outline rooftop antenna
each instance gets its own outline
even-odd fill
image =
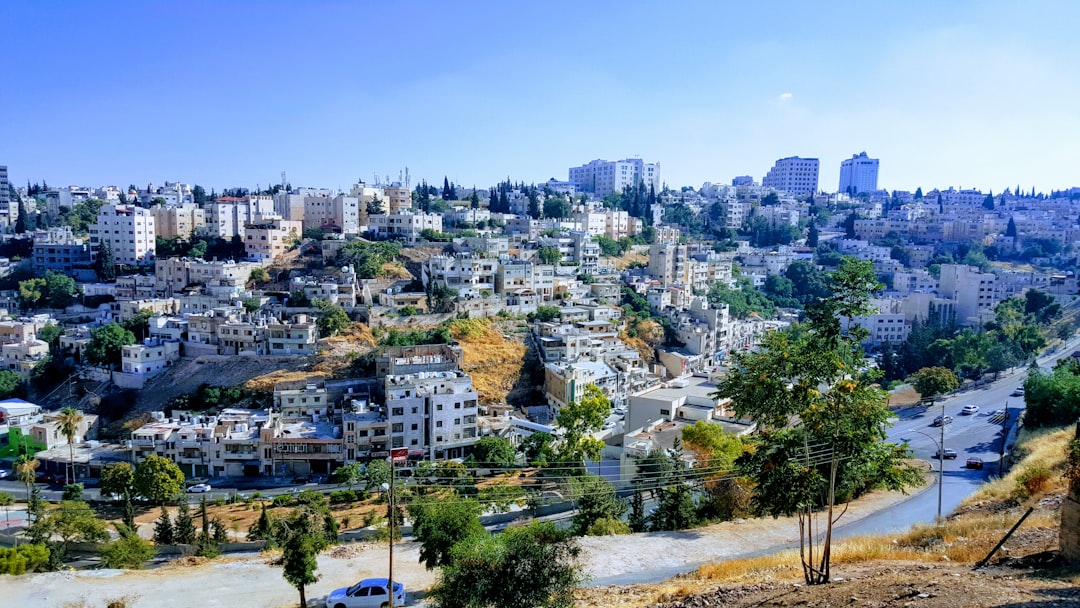
[[[282,169],[281,174],[281,188],[284,190],[286,187],[287,182],[286,171]]]
[[[405,185],[406,189],[410,189],[410,179],[409,170],[407,166],[405,168]]]

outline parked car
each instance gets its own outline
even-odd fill
[[[953,418],[950,416],[937,416],[933,422],[933,426],[937,427],[950,424],[953,422]]]
[[[295,477],[290,481],[294,484],[305,484],[312,483],[313,479],[311,475],[300,475]]]
[[[613,429],[616,425],[617,424],[613,421],[607,420],[609,421],[604,422],[601,429],[606,430]]]
[[[938,450],[935,454],[934,459],[955,459],[958,457],[958,453],[953,449],[946,449],[944,450]]]
[[[196,484],[191,486],[187,488],[187,493],[203,493],[210,492],[212,489],[211,485],[203,483],[204,484]]]
[[[984,464],[982,459],[977,457],[968,458],[964,466],[969,469],[983,469]]]
[[[185,484],[188,486],[192,486],[202,484],[207,484],[209,481],[209,479],[205,477],[192,477],[185,480]]]
[[[372,578],[362,580],[353,586],[336,589],[328,595],[325,604],[327,608],[380,608],[389,604],[388,587],[388,578]],[[406,594],[403,586],[400,582],[394,581],[394,606],[402,606],[406,605]]]
[[[979,411],[979,407],[977,405],[969,404],[963,407],[961,411],[961,415],[974,415]]]
[[[616,415],[620,416],[624,416],[625,414],[625,409],[622,407],[615,407],[613,411]]]

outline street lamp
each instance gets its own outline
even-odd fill
[[[944,454],[943,452],[944,430],[944,418],[942,424],[942,432],[941,443],[925,432],[914,430],[912,432],[922,435],[932,441],[937,448],[937,452],[939,463],[937,514],[936,520],[940,522],[942,515],[942,499],[943,477]]]
[[[391,483],[382,483],[381,486],[383,490],[387,492],[389,505],[389,548],[388,571],[388,586],[389,600],[388,604],[389,608],[394,608],[394,591],[393,568],[393,550],[396,514],[394,502],[393,481],[393,463],[391,463]]]

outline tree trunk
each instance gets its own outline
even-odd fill
[[[74,483],[75,477],[74,473],[73,450],[73,446],[72,437],[68,437],[69,447],[69,465],[71,473],[71,481],[68,483]],[[67,479],[67,476],[64,477]]]
[[[301,585],[299,588],[300,600],[300,608],[306,608],[307,604],[305,590],[305,586]]]

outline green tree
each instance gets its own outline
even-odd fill
[[[63,335],[63,330],[58,324],[50,323],[41,328],[37,333],[37,338],[49,344],[51,350],[58,347],[59,338]]]
[[[178,466],[169,459],[152,454],[136,465],[133,482],[136,495],[140,495],[149,501],[161,504],[173,499],[182,494],[184,487],[185,476]]]
[[[252,541],[259,540],[269,540],[274,526],[274,522],[266,508],[265,501],[262,505],[260,516],[249,528],[247,535],[247,539]]]
[[[267,282],[269,279],[267,272],[264,268],[255,268],[250,271],[248,279],[248,284],[258,284]]]
[[[442,575],[430,594],[435,608],[491,608],[500,607],[531,608],[570,608],[573,604],[573,592],[582,580],[577,560],[580,551],[574,541],[549,522],[534,522],[528,526],[512,527],[498,535],[471,536],[453,548],[451,562],[443,568]]]
[[[547,265],[558,265],[562,258],[562,255],[557,247],[543,247],[539,249],[537,256],[541,263]]]
[[[43,571],[51,560],[48,548],[42,545],[34,544],[25,544],[14,548],[0,548],[0,575],[20,575],[30,572]]]
[[[47,303],[52,308],[65,308],[73,303],[78,292],[78,288],[74,280],[70,277],[66,275],[49,271],[45,277],[45,292],[47,295]]]
[[[348,315],[341,306],[322,299],[316,299],[312,304],[314,308],[318,311],[316,322],[320,335],[324,337],[336,335],[348,326],[351,322]]]
[[[105,282],[113,282],[116,278],[116,263],[114,255],[108,242],[102,241],[99,245],[97,254],[94,264],[94,269],[100,281]]]
[[[481,512],[480,503],[475,500],[448,495],[445,500],[420,500],[410,503],[408,509],[413,522],[414,537],[420,544],[419,560],[428,570],[448,565],[452,557],[451,549],[460,542],[475,536],[484,536],[488,534],[478,519]]]
[[[373,460],[365,465],[362,478],[365,484],[365,488],[369,491],[380,488],[385,483],[389,483],[390,479],[390,464],[383,460]]]
[[[732,371],[720,381],[715,396],[731,398],[736,415],[757,420],[760,430],[751,448],[737,461],[740,471],[757,483],[753,503],[760,512],[773,516],[797,515],[800,523],[800,553],[805,581],[809,584],[828,583],[830,576],[832,528],[839,516],[833,509],[838,502],[846,502],[875,486],[898,489],[921,482],[921,474],[905,462],[906,450],[884,442],[889,415],[885,392],[873,384],[873,374],[852,375],[851,371],[859,368],[864,355],[860,346],[868,331],[853,325],[843,332],[839,319],[865,317],[872,313],[871,296],[880,289],[871,262],[846,258],[831,278],[832,295],[806,307],[806,323],[766,335],[758,351],[734,354]],[[815,523],[817,507],[824,507],[824,523]],[[815,541],[824,532],[824,541]]]
[[[549,218],[566,218],[570,216],[571,212],[571,205],[565,198],[559,197],[548,197],[543,204],[544,217]]]
[[[519,449],[528,463],[534,466],[545,466],[556,459],[556,454],[554,448],[555,439],[553,435],[542,431],[538,431],[526,436],[519,445]]]
[[[197,539],[197,534],[194,520],[190,512],[189,506],[186,500],[180,500],[178,507],[177,515],[173,527],[173,539],[176,544],[194,545]]]
[[[41,523],[49,545],[51,565],[58,566],[66,555],[70,544],[80,542],[102,542],[108,538],[105,522],[97,518],[96,514],[87,503],[78,501],[62,501],[56,508],[48,512]]]
[[[106,367],[116,366],[121,360],[122,347],[136,342],[134,334],[117,323],[113,322],[91,331],[91,339],[86,348],[85,355],[90,363]]]
[[[639,489],[635,489],[631,497],[630,506],[630,512],[627,522],[631,532],[638,533],[647,531],[648,527],[648,520],[644,508],[644,501],[643,492]]]
[[[61,434],[66,438],[69,448],[69,465],[71,473],[70,478],[73,483],[75,479],[74,468],[74,457],[73,452],[75,436],[79,433],[80,427],[84,420],[84,417],[82,412],[71,407],[66,407],[61,409],[57,416],[57,420]],[[68,480],[68,475],[65,471],[65,479]]]
[[[959,388],[960,382],[956,375],[949,369],[940,366],[921,368],[907,380],[920,395],[923,400],[929,400],[931,408],[937,397]]]
[[[586,474],[572,480],[573,490],[572,495],[576,504],[576,512],[573,518],[573,526],[578,534],[583,535],[598,521],[606,519],[619,520],[626,511],[628,507],[625,502],[617,497],[615,487],[606,479],[598,475]]]
[[[330,483],[346,484],[351,491],[353,485],[358,483],[363,479],[364,465],[359,462],[353,462],[346,465],[339,467],[332,472],[329,479]]]
[[[550,322],[556,320],[560,317],[560,309],[556,306],[538,306],[535,312],[529,315],[528,320],[532,322]]]
[[[351,265],[354,269],[358,278],[364,279],[377,278],[383,274],[383,265],[393,261],[401,254],[401,244],[392,242],[376,242],[372,243],[361,241],[354,241],[346,244],[339,252],[337,258],[337,266]]]
[[[145,565],[155,554],[154,546],[148,541],[140,537],[135,530],[122,524],[117,524],[116,527],[119,537],[105,545],[101,551],[102,565],[106,568],[133,569],[142,569]]]
[[[18,374],[9,370],[0,370],[0,398],[5,398],[10,397],[13,392],[22,384],[22,380]]]
[[[134,471],[129,463],[117,463],[105,466],[102,470],[99,488],[102,497],[111,496],[115,499],[120,500],[132,497],[134,490]]]
[[[47,290],[45,278],[34,278],[19,282],[18,287],[20,300],[23,306],[27,308],[32,308],[38,304],[42,299]]]
[[[310,300],[305,291],[299,289],[292,291],[288,297],[288,306],[291,307],[304,308],[310,306]]]
[[[24,455],[19,456],[14,463],[14,470],[18,478],[24,483],[28,500],[31,495],[31,489],[34,485],[36,470],[41,463],[31,455]]]
[[[510,467],[517,463],[516,451],[508,439],[499,437],[485,437],[475,442],[473,455],[477,464],[481,466]]]
[[[282,548],[281,564],[283,568],[283,576],[288,583],[298,590],[302,607],[307,606],[306,595],[306,587],[318,581],[319,577],[316,573],[318,566],[317,555],[331,544],[323,532],[323,514],[306,507],[297,508],[288,518],[281,520],[274,533],[276,544]]]
[[[175,539],[175,534],[171,519],[168,512],[164,506],[161,506],[161,516],[156,520],[153,535],[153,542],[159,545],[172,545]]]
[[[565,463],[580,462],[583,466],[586,459],[599,460],[605,442],[591,435],[600,430],[606,417],[611,411],[610,401],[594,383],[585,386],[583,394],[578,402],[572,402],[561,408],[556,417],[556,424],[563,432],[560,445],[558,447],[558,458]]]

